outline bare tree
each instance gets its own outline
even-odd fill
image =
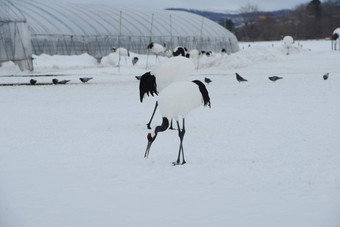
[[[256,4],[252,4],[248,3],[246,5],[242,6],[239,10],[239,12],[242,18],[244,31],[245,39],[250,40],[248,39],[253,39],[257,37],[257,31],[256,24],[258,17],[259,12],[258,7]]]

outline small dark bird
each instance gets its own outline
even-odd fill
[[[328,79],[329,73],[327,73],[323,75],[323,79],[326,80]]]
[[[208,84],[213,81],[209,78],[205,77],[204,81]]]
[[[57,84],[65,84],[69,82],[71,80],[62,80],[57,82],[59,83]]]
[[[226,53],[226,49],[224,48],[222,49],[221,50],[221,55],[225,55]]]
[[[85,83],[94,78],[92,77],[81,77],[83,78],[79,78],[81,82]]]
[[[270,80],[274,82],[277,80],[282,79],[284,79],[282,77],[274,76],[268,78],[270,79]]]
[[[37,81],[34,79],[30,79],[30,84],[32,85],[36,84]]]
[[[52,83],[56,85],[57,83],[58,85],[58,79],[52,79]]]
[[[248,81],[242,77],[237,73],[236,74],[236,78],[238,82],[243,82]]]
[[[139,60],[138,57],[134,57],[132,60],[132,64],[135,65],[138,61]]]

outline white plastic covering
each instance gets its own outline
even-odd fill
[[[17,9],[20,10],[25,17],[29,25],[29,29],[32,35],[32,44],[34,53],[37,54],[45,53],[50,54],[80,54],[86,52],[99,59],[104,56],[110,53],[112,46],[116,47],[120,46],[128,49],[133,52],[140,53],[147,53],[147,46],[150,41],[166,45],[170,49],[180,45],[185,46],[189,49],[197,49],[218,51],[224,47],[229,54],[238,51],[239,49],[236,37],[230,32],[218,24],[210,20],[191,13],[176,11],[137,9],[117,8],[112,6],[64,3],[48,0],[11,0]]]
[[[33,70],[32,57],[31,37],[28,29],[26,21],[24,17],[9,1],[5,0],[0,0],[0,62],[12,61],[19,66],[21,70]]]

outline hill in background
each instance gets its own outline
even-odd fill
[[[229,10],[217,12],[218,11],[208,11],[191,9],[177,8],[168,8],[165,10],[170,10],[183,11],[196,14],[210,19],[218,23],[219,23],[224,20],[228,19],[232,21],[236,27],[242,24],[242,17],[240,13],[237,11],[227,11]],[[261,11],[260,10],[259,15],[264,16],[269,15],[273,15],[277,18],[279,18],[284,15],[286,15],[292,12],[292,10],[284,9],[283,10],[269,11]]]

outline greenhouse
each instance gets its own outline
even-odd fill
[[[31,38],[28,30],[28,26],[25,18],[17,8],[13,6],[10,2],[6,1],[0,1],[0,65],[1,67],[1,62],[12,61],[19,66],[22,71],[26,69],[31,70],[33,69],[32,58]]]
[[[177,11],[142,9],[120,8],[108,5],[98,5],[64,3],[47,0],[0,0],[0,4],[7,7],[0,7],[7,11],[15,9],[14,17],[19,21],[26,25],[30,34],[23,37],[25,39],[30,39],[33,54],[38,55],[43,53],[51,55],[75,55],[87,53],[93,56],[99,61],[104,56],[108,55],[111,51],[111,47],[123,47],[132,52],[145,55],[148,51],[147,46],[150,42],[160,43],[170,49],[180,46],[184,46],[190,49],[217,51],[225,48],[228,53],[233,53],[239,50],[237,39],[232,33],[215,22],[197,15],[181,11]],[[1,35],[3,28],[3,21],[1,21]],[[1,20],[7,19],[0,17]]]

